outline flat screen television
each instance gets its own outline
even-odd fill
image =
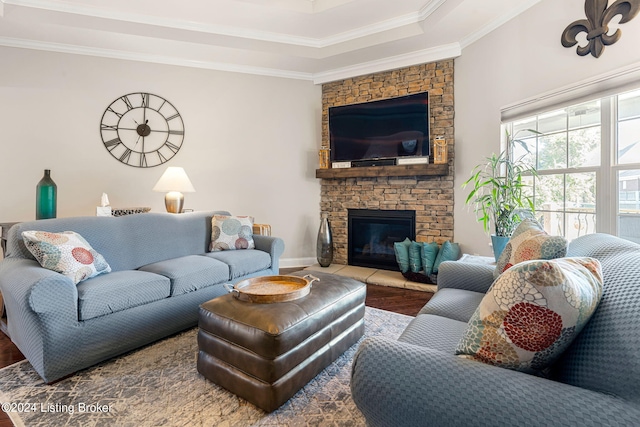
[[[378,159],[418,156],[429,156],[430,152],[429,135],[429,112],[428,91],[415,94],[364,103],[332,107],[329,108],[330,157],[332,161],[346,161]]]

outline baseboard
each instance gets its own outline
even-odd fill
[[[280,268],[306,267],[317,263],[317,259],[312,257],[306,258],[280,258]]]

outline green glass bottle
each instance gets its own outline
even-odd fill
[[[57,187],[50,175],[50,170],[45,170],[44,175],[37,185],[36,190],[36,219],[41,219],[56,218],[57,208]]]

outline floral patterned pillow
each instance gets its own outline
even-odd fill
[[[216,251],[242,249],[251,249],[255,248],[255,243],[253,237],[253,218],[248,216],[239,216],[215,215],[212,219],[212,233],[210,247],[210,251]]]
[[[586,324],[597,307],[602,296],[602,273],[599,261],[593,258],[578,257],[550,260],[539,260],[523,262],[507,270],[492,285],[469,321],[467,328],[456,349],[455,354],[505,368],[531,373],[539,372],[550,366],[572,342]]]
[[[66,231],[62,233],[55,233],[40,231],[23,231],[22,235],[25,245],[42,267],[58,272],[70,278],[76,284],[82,281],[100,274],[110,272],[111,268],[102,255],[95,251],[87,241],[80,234],[70,231]]]
[[[493,275],[495,280],[501,274],[512,266],[524,261],[533,260],[546,260],[565,257],[567,249],[567,240],[561,236],[552,236],[546,233],[536,221],[527,219],[522,221],[513,233],[510,239],[498,260]]]

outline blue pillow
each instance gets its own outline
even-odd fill
[[[428,276],[433,273],[433,267],[435,263],[437,257],[439,253],[439,245],[435,242],[428,243],[423,243],[422,252],[422,262],[424,270],[424,274]]]
[[[411,240],[407,238],[402,242],[398,242],[394,243],[394,250],[397,262],[402,273],[405,273],[409,271],[409,247],[411,244]]]
[[[410,270],[414,273],[419,273],[422,269],[422,244],[415,242],[411,242],[409,249],[409,262]]]
[[[434,274],[438,273],[439,266],[441,262],[448,261],[453,261],[457,260],[460,256],[460,249],[458,243],[452,243],[449,241],[445,241],[442,246],[435,261],[433,268],[433,272]]]

